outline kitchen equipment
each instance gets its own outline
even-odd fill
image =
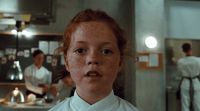
[[[55,97],[51,96],[53,95],[48,92],[44,97],[45,102],[48,103],[52,103],[54,98]]]
[[[22,92],[16,87],[15,90],[14,90],[10,93],[9,94],[7,98],[7,101],[13,103],[24,103],[25,102],[25,98]]]

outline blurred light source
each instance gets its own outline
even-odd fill
[[[16,29],[12,29],[14,30],[11,30],[11,33],[16,35],[17,34],[17,30]]]
[[[23,76],[22,71],[20,66],[19,61],[14,61],[12,65],[11,66],[8,71],[7,78],[10,80],[23,80]]]
[[[145,43],[146,47],[151,48],[156,48],[157,46],[157,39],[155,37],[151,36],[150,36],[145,39]]]
[[[20,33],[23,33],[21,34],[28,38],[29,38],[33,35],[32,34],[30,31],[24,30]]]
[[[8,70],[7,79],[12,80],[23,80],[23,76],[22,71],[20,66],[20,62],[16,60],[13,60],[11,65],[9,69]],[[17,30],[15,31],[17,31],[16,38],[16,49],[15,58],[17,59],[18,48],[19,40],[18,41],[19,37],[19,32],[23,31],[21,29],[22,24],[21,26],[22,21],[21,23],[21,21],[16,21],[16,26]]]

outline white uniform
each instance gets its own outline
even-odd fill
[[[108,96],[92,105],[89,104],[79,97],[76,92],[73,94],[75,95],[70,98],[67,98],[63,101],[55,106],[51,109],[48,111],[138,111],[133,105],[126,101],[114,95],[113,90]]]
[[[41,66],[39,70],[34,64],[33,64],[29,66],[25,69],[24,73],[25,77],[25,85],[27,89],[38,94],[43,94],[43,89],[37,85],[41,84],[49,84],[50,86],[51,80],[51,72],[46,69],[45,67]]]
[[[192,56],[189,56],[179,59],[178,64],[178,68],[181,73],[183,77],[192,77],[198,76],[200,73],[200,58]],[[189,88],[190,90],[190,83],[189,79],[185,79],[183,78],[183,80],[181,86],[181,99],[182,111],[189,111],[190,97]],[[192,78],[192,81],[194,89],[194,94],[193,103],[194,111],[200,111],[200,83],[198,78],[194,78],[193,80]]]

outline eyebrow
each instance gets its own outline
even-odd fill
[[[77,41],[77,43],[82,44],[86,44],[88,42],[84,41]],[[105,42],[101,43],[101,45],[108,45],[112,43],[110,42]]]

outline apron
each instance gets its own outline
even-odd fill
[[[200,75],[199,75],[192,77],[188,77],[182,76],[181,80],[178,87],[177,96],[178,99],[181,99],[181,86],[183,79],[188,79],[190,83],[189,90],[190,103],[189,106],[190,111],[194,111],[193,103],[194,95],[194,86],[192,80],[198,78],[199,82],[200,80]]]

